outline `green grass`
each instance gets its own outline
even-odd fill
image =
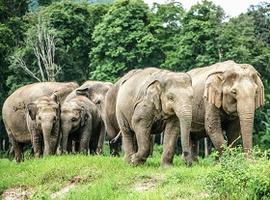
[[[32,189],[32,199],[50,199],[52,193],[56,192],[75,181],[75,187],[63,196],[63,199],[95,199],[99,200],[116,199],[130,200],[137,199],[151,199],[155,200],[162,199],[207,199],[209,195],[205,189],[205,181],[207,174],[216,167],[210,159],[206,160],[202,160],[191,167],[186,167],[184,163],[178,155],[174,160],[174,166],[170,168],[164,168],[160,167],[160,149],[156,149],[154,156],[148,159],[144,166],[134,167],[125,164],[122,157],[117,158],[106,156],[96,156],[74,155],[55,156],[38,159],[29,159],[20,164],[14,162],[7,159],[0,159],[0,195],[7,189],[21,186]],[[75,179],[79,179],[76,183]]]

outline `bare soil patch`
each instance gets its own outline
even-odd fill
[[[134,190],[138,192],[142,192],[150,190],[156,187],[159,182],[161,181],[161,177],[147,177],[146,179],[139,181],[141,182],[136,182],[133,187]]]
[[[3,192],[2,196],[3,200],[24,200],[28,199],[32,196],[33,192],[33,189],[26,186],[16,186],[18,187],[10,188],[8,189]]]
[[[51,198],[54,199],[58,199],[63,198],[66,193],[67,193],[76,186],[76,184],[80,183],[81,182],[85,181],[83,177],[79,176],[75,176],[77,177],[73,177],[66,186],[65,186],[58,191],[54,193],[51,194]]]

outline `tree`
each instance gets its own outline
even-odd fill
[[[37,61],[38,70],[31,70],[26,64],[24,60],[24,55],[20,48],[18,47],[11,58],[11,65],[19,66],[30,76],[38,81],[56,81],[60,68],[54,61],[55,55],[55,47],[56,35],[54,30],[50,30],[46,22],[42,21],[40,15],[38,18],[38,24],[31,29],[28,30],[26,45],[27,44],[29,45]],[[38,71],[40,76],[36,75],[34,71]]]
[[[26,17],[30,25],[29,25],[24,43],[19,45],[14,53],[16,60],[10,66],[10,70],[14,73],[6,80],[12,89],[25,84],[36,81],[43,80],[74,81],[82,82],[88,79],[89,69],[89,62],[88,54],[92,46],[92,42],[91,38],[95,25],[99,22],[101,17],[107,12],[107,5],[91,5],[87,3],[81,3],[68,1],[59,2],[53,3],[37,12],[29,13]],[[42,19],[42,23],[39,23],[39,19]],[[20,76],[20,80],[16,79]],[[47,44],[49,40],[50,45]],[[19,63],[22,65],[17,65]]]
[[[181,3],[176,2],[172,2],[170,3],[164,4],[160,4],[154,3],[152,10],[150,29],[158,40],[160,48],[160,52],[156,59],[160,59],[160,64],[164,62],[168,53],[176,51],[175,38],[177,37],[181,34],[182,28],[183,19],[185,12],[183,8]]]
[[[96,26],[92,37],[94,45],[90,53],[90,60],[91,62],[90,67],[93,71],[90,75],[91,78],[99,80],[108,80],[113,81],[120,76],[121,76],[130,69],[148,66],[157,66],[155,58],[158,53],[158,41],[151,32],[149,28],[150,20],[149,12],[150,11],[146,4],[141,0],[121,0],[115,2],[103,19],[101,23]]]
[[[183,19],[183,28],[180,34],[175,38],[174,42],[177,46],[176,51],[172,51],[168,53],[166,60],[163,66],[170,69],[179,71],[186,70],[190,69],[194,67],[204,66],[215,63],[219,60],[219,49],[218,45],[217,38],[219,34],[218,30],[224,18],[224,12],[221,7],[215,5],[211,2],[205,0],[191,7],[191,8],[186,14]]]
[[[254,20],[255,28],[255,33],[257,38],[258,38],[269,45],[270,47],[270,3],[268,2],[262,2],[257,5],[252,5],[248,10],[247,15],[252,16]]]

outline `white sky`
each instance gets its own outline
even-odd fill
[[[263,1],[270,2],[270,0],[212,0],[215,4],[220,6],[224,9],[226,13],[229,17],[233,17],[238,15],[242,13],[247,11],[247,8],[251,5],[255,5]],[[177,2],[181,2],[183,6],[186,10],[190,9],[190,7],[198,2],[202,1],[200,0],[177,0]],[[163,3],[168,2],[168,0],[144,0],[147,4],[152,5],[154,2],[162,4]]]

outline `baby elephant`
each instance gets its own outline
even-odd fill
[[[35,101],[28,104],[27,107],[26,119],[28,130],[30,131],[32,144],[33,146],[35,157],[41,157],[43,150],[43,145],[44,147],[44,154],[46,155],[55,153],[58,143],[60,119],[60,106],[55,93],[50,96],[44,96],[39,98]],[[44,141],[44,145],[43,144]]]
[[[191,83],[191,79],[189,75],[185,73],[177,73],[165,70],[154,68],[147,68],[137,72],[131,77],[120,85],[117,97],[116,106],[116,114],[118,123],[123,136],[123,145],[125,153],[125,160],[129,163],[136,165],[144,163],[149,155],[150,151],[151,134],[156,134],[164,131],[164,139],[162,161],[162,165],[167,166],[172,164],[177,137],[181,129],[181,139],[183,152],[186,163],[190,165],[192,161],[191,156],[191,151],[189,147],[190,134],[192,115],[192,109],[193,91]],[[135,146],[137,139],[138,151]]]
[[[83,152],[87,154],[90,147],[90,153],[96,153],[99,139],[101,130],[102,122],[101,116],[96,105],[90,100],[86,97],[78,94],[71,98],[67,97],[66,101],[63,104],[61,108],[61,119],[62,141],[62,152],[71,152],[72,146],[72,141],[75,141],[75,151]]]

